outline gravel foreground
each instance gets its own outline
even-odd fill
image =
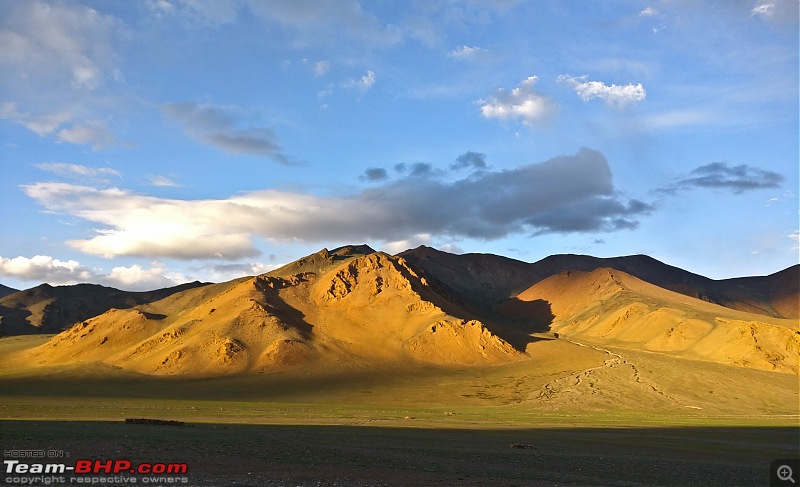
[[[773,459],[791,457],[797,448],[798,428],[786,427],[754,428],[721,427],[711,428],[544,428],[487,430],[338,426],[294,426],[187,424],[180,426],[94,422],[0,421],[0,439],[7,460],[11,450],[39,449],[49,452],[62,452],[63,458],[44,461],[21,457],[20,462],[73,463],[78,459],[107,460],[126,459],[134,463],[185,463],[189,468],[185,475],[140,476],[136,484],[122,481],[95,485],[125,485],[221,487],[444,486],[657,486],[769,485],[769,465]],[[8,485],[23,485],[8,481],[7,473],[1,480]],[[38,482],[24,485],[59,485]]]

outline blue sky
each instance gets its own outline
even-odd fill
[[[217,281],[261,273],[325,247],[361,242],[394,253],[423,244],[453,252],[490,252],[532,262],[558,252],[613,256],[641,253],[713,278],[772,273],[798,263],[798,0],[685,1],[679,0],[581,2],[493,0],[438,1],[266,0],[0,1],[0,283],[17,288],[88,281],[130,290],[150,289],[192,280]]]

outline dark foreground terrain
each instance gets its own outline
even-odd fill
[[[797,456],[800,429],[792,427],[549,427],[521,429],[443,429],[400,427],[344,426],[300,426],[187,423],[183,426],[138,424],[120,422],[0,421],[0,441],[7,461],[10,449],[54,451],[65,456],[43,460],[25,459],[21,462],[61,462],[71,466],[78,459],[127,459],[134,463],[187,463],[188,474],[167,476],[189,479],[187,484],[159,481],[148,485],[241,486],[539,486],[605,485],[614,486],[702,486],[769,485],[769,465],[774,459]],[[7,483],[15,476],[5,473],[1,481]]]

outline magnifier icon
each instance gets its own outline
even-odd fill
[[[776,471],[778,479],[782,481],[790,480],[792,484],[796,483],[793,477],[793,469],[789,466],[784,464],[779,466]]]

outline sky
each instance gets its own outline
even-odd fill
[[[798,0],[662,0],[585,2],[501,0],[256,0],[0,1],[0,283],[22,290],[46,282],[55,285],[90,282],[127,290],[155,289],[195,280],[216,282],[263,273],[326,247],[363,243],[392,254],[424,244],[452,253],[485,252],[533,262],[552,254],[575,253],[603,257],[642,254],[714,279],[771,274],[798,263]]]

